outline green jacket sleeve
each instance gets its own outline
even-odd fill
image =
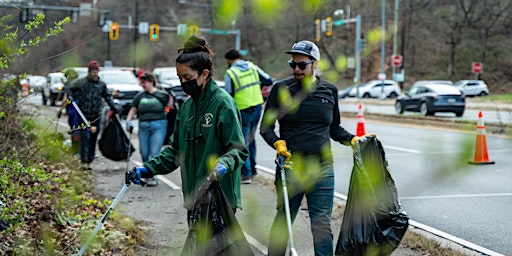
[[[217,126],[216,130],[218,134],[217,136],[221,139],[224,146],[225,153],[218,158],[217,162],[227,166],[227,173],[240,169],[245,162],[248,156],[248,152],[245,146],[245,141],[242,132],[241,121],[241,117],[234,100],[230,99],[224,108],[220,109],[219,114],[220,117]]]

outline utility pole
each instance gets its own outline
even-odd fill
[[[138,30],[134,28],[133,50],[133,66],[134,70],[137,68],[138,64],[137,48]],[[137,27],[138,23],[138,0],[135,0],[135,6],[134,23],[134,27]]]
[[[382,20],[381,24],[382,28],[381,49],[381,72],[379,75],[379,79],[382,80],[381,87],[381,99],[385,99],[384,88],[384,80],[386,79],[385,66],[385,40],[386,36],[385,21],[385,5],[386,1],[382,0],[382,10],[381,14]]]
[[[394,9],[394,27],[393,46],[393,55],[396,55],[397,53],[397,41],[398,23],[398,18],[399,4],[399,0],[395,0]],[[393,65],[393,77],[397,76],[396,75],[396,67],[397,66]]]
[[[355,56],[356,60],[356,72],[354,82],[356,83],[357,87],[359,87],[361,72],[361,59],[360,54],[362,50],[361,27],[361,16],[359,13],[356,17],[356,40],[355,44],[356,46],[355,48],[356,52]]]

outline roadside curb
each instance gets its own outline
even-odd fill
[[[459,120],[451,120],[446,118],[427,116],[401,115],[390,115],[374,113],[364,113],[366,121],[367,120],[389,122],[410,125],[416,125],[436,127],[444,129],[454,129],[471,132],[476,130],[477,121]],[[485,128],[488,134],[501,135],[508,137],[512,137],[512,125],[501,123],[485,122]],[[340,113],[343,118],[353,118],[357,116],[357,112],[345,112]]]

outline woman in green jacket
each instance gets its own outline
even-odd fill
[[[241,118],[234,99],[224,90],[219,88],[212,78],[212,53],[205,39],[199,36],[193,35],[188,38],[184,47],[178,51],[179,55],[176,60],[176,66],[183,90],[191,96],[180,108],[176,119],[174,132],[170,138],[170,146],[163,149],[160,154],[136,169],[137,177],[132,181],[136,184],[140,184],[140,179],[159,174],[168,174],[180,166],[185,207],[190,215],[194,205],[194,199],[199,187],[208,176],[213,172],[216,176],[233,210],[241,207],[240,178],[240,169],[248,156],[248,152],[245,147],[241,126]]]

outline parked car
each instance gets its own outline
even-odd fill
[[[27,75],[26,79],[29,85],[29,88],[34,91],[37,92],[41,92],[43,89],[46,83],[46,77],[37,75]]]
[[[352,85],[350,86],[349,86],[345,88],[338,91],[338,99],[342,99],[348,97],[349,97],[349,93],[350,93],[352,89],[356,87],[356,85]]]
[[[63,97],[64,89],[65,78],[63,73],[61,72],[52,72],[54,73],[49,73],[47,76],[47,81],[45,86],[43,89],[42,104],[47,106],[47,102],[50,101],[50,106],[54,106],[56,105],[56,101],[60,101]]]
[[[463,115],[465,108],[465,96],[457,89],[450,85],[444,84],[427,83],[423,84],[420,83],[412,87],[405,93],[398,97],[395,103],[395,109],[398,114],[402,114],[406,111],[410,111],[419,112],[423,115],[435,115],[436,112],[453,112],[457,117],[461,117]]]
[[[102,81],[106,84],[110,92],[115,96],[119,103],[122,107],[122,111],[121,115],[126,116],[129,110],[130,104],[133,100],[136,94],[137,94],[143,90],[133,72],[125,70],[115,69],[110,70],[108,69],[101,69],[99,72],[99,76]]]
[[[485,82],[481,80],[460,80],[453,85],[467,96],[486,96],[489,94],[489,90]]]
[[[348,95],[351,97],[374,98],[380,98],[383,90],[386,98],[396,98],[401,93],[401,89],[395,81],[391,80],[373,80],[363,85],[356,86],[350,90]]]

